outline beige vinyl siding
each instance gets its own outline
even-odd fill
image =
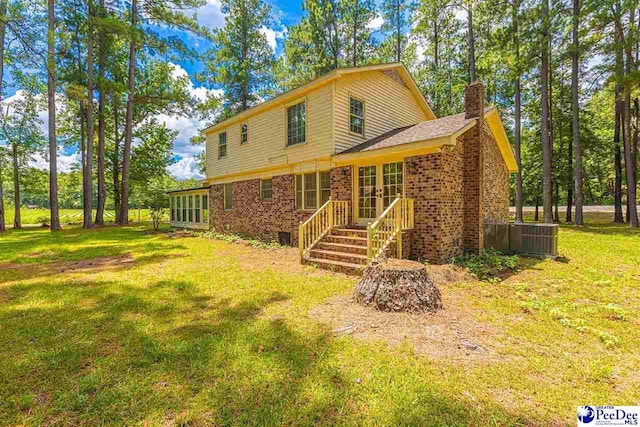
[[[282,166],[328,157],[332,154],[333,108],[333,84],[328,84],[284,105],[280,105],[251,117],[244,123],[248,123],[248,142],[241,145],[241,122],[207,135],[206,140],[206,177],[210,179],[226,175],[254,171],[260,169]],[[307,135],[305,143],[287,147],[286,132],[286,108],[306,98],[306,119]],[[227,156],[221,160],[217,158],[218,134],[227,131]]]
[[[335,130],[335,152],[339,152],[396,128],[414,124],[428,119],[409,89],[391,78],[380,71],[370,71],[343,76],[335,82]],[[350,132],[349,123],[349,96],[351,96],[365,103],[365,132],[364,137]]]

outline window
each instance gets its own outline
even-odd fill
[[[227,210],[231,210],[232,208],[232,183],[227,183],[229,184],[224,184],[224,209]]]
[[[189,222],[193,222],[193,196],[188,196],[189,207],[188,220]]]
[[[196,195],[195,198],[195,221],[196,223],[200,223],[200,200],[201,196],[200,195]]]
[[[389,206],[394,199],[399,195],[401,196],[403,191],[403,162],[398,162],[394,163],[383,164],[383,203],[385,208]]]
[[[306,142],[306,103],[304,101],[287,108],[287,145],[291,146],[297,144]]]
[[[203,195],[202,198],[203,219],[204,224],[209,222],[208,209],[208,195]]]
[[[248,123],[247,125],[246,123],[241,125],[241,144],[244,144],[248,142]]]
[[[324,172],[319,172],[320,178],[320,206],[324,205],[328,201],[330,197],[331,191],[331,184],[330,171]]]
[[[260,196],[262,200],[271,200],[272,198],[272,179],[265,179],[260,181]]]
[[[305,209],[313,209],[317,208],[317,188],[316,173],[304,174],[304,205]]]
[[[364,136],[364,103],[361,101],[354,98],[350,98],[350,131],[358,134]]]
[[[303,192],[303,176],[301,175],[296,175],[295,180],[295,205],[296,209],[303,209],[303,196],[302,198]]]
[[[176,220],[175,200],[175,199],[174,195],[170,197],[171,207],[171,220],[172,222]]]
[[[224,132],[219,134],[219,138],[218,157],[219,159],[227,156],[227,140],[226,136],[227,136],[226,132]]]
[[[187,222],[187,205],[186,196],[183,196],[182,199],[182,220],[183,222]]]
[[[175,198],[176,202],[177,218],[177,222],[181,222],[181,217],[182,219],[181,212],[181,197],[177,197]]]
[[[331,193],[331,183],[330,172],[318,172],[296,175],[295,180],[295,205],[296,209],[316,209],[328,201]]]

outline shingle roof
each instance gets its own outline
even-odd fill
[[[343,151],[337,154],[342,154],[359,152],[363,152],[422,141],[432,140],[452,135],[461,130],[474,121],[475,118],[465,119],[465,113],[462,113],[440,118],[434,120],[421,122],[414,125],[397,128]],[[485,114],[492,110],[493,107],[486,107]]]

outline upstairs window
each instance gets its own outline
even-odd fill
[[[241,144],[246,144],[248,141],[248,123],[247,125],[246,123],[241,125]]]
[[[289,146],[306,142],[306,105],[305,101],[303,101],[287,108],[287,145]]]
[[[227,156],[227,136],[226,132],[224,132],[219,134],[218,159],[223,158]]]
[[[272,198],[272,179],[263,179],[262,181],[261,179],[260,192],[261,200],[271,200]]]
[[[350,97],[350,132],[358,134],[364,136],[364,102],[354,98]]]

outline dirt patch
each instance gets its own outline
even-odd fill
[[[0,263],[0,268],[5,271],[12,271],[12,280],[22,280],[37,276],[72,272],[103,271],[114,269],[126,268],[135,264],[135,258],[130,254],[123,254],[121,255],[100,257],[86,260],[56,262],[52,263],[36,264],[8,262]]]
[[[451,283],[455,283],[466,282],[474,280],[472,276],[466,269],[452,264],[438,265],[431,265],[427,264],[425,267],[429,276],[434,282],[437,285],[443,285]]]
[[[4,288],[0,288],[0,304],[4,303],[9,301],[10,298],[8,290]]]
[[[406,340],[412,343],[416,352],[433,357],[454,360],[458,363],[494,363],[503,361],[507,358],[499,353],[500,345],[496,338],[500,333],[494,326],[477,322],[473,311],[465,306],[464,300],[452,296],[445,287],[441,287],[445,309],[432,314],[386,313],[369,307],[364,307],[351,302],[350,296],[345,295],[332,298],[323,304],[310,309],[309,317],[331,326],[336,335],[348,335],[367,341],[382,341],[393,347],[400,345]]]
[[[250,270],[259,271],[267,269],[273,269],[282,272],[296,274],[304,274],[318,276],[328,276],[353,277],[339,273],[321,269],[311,266],[301,264],[299,260],[299,253],[297,248],[288,247],[284,247],[264,249],[258,249],[242,245],[236,245],[237,250],[233,254],[234,257],[242,267]],[[255,253],[259,250],[259,254]]]

